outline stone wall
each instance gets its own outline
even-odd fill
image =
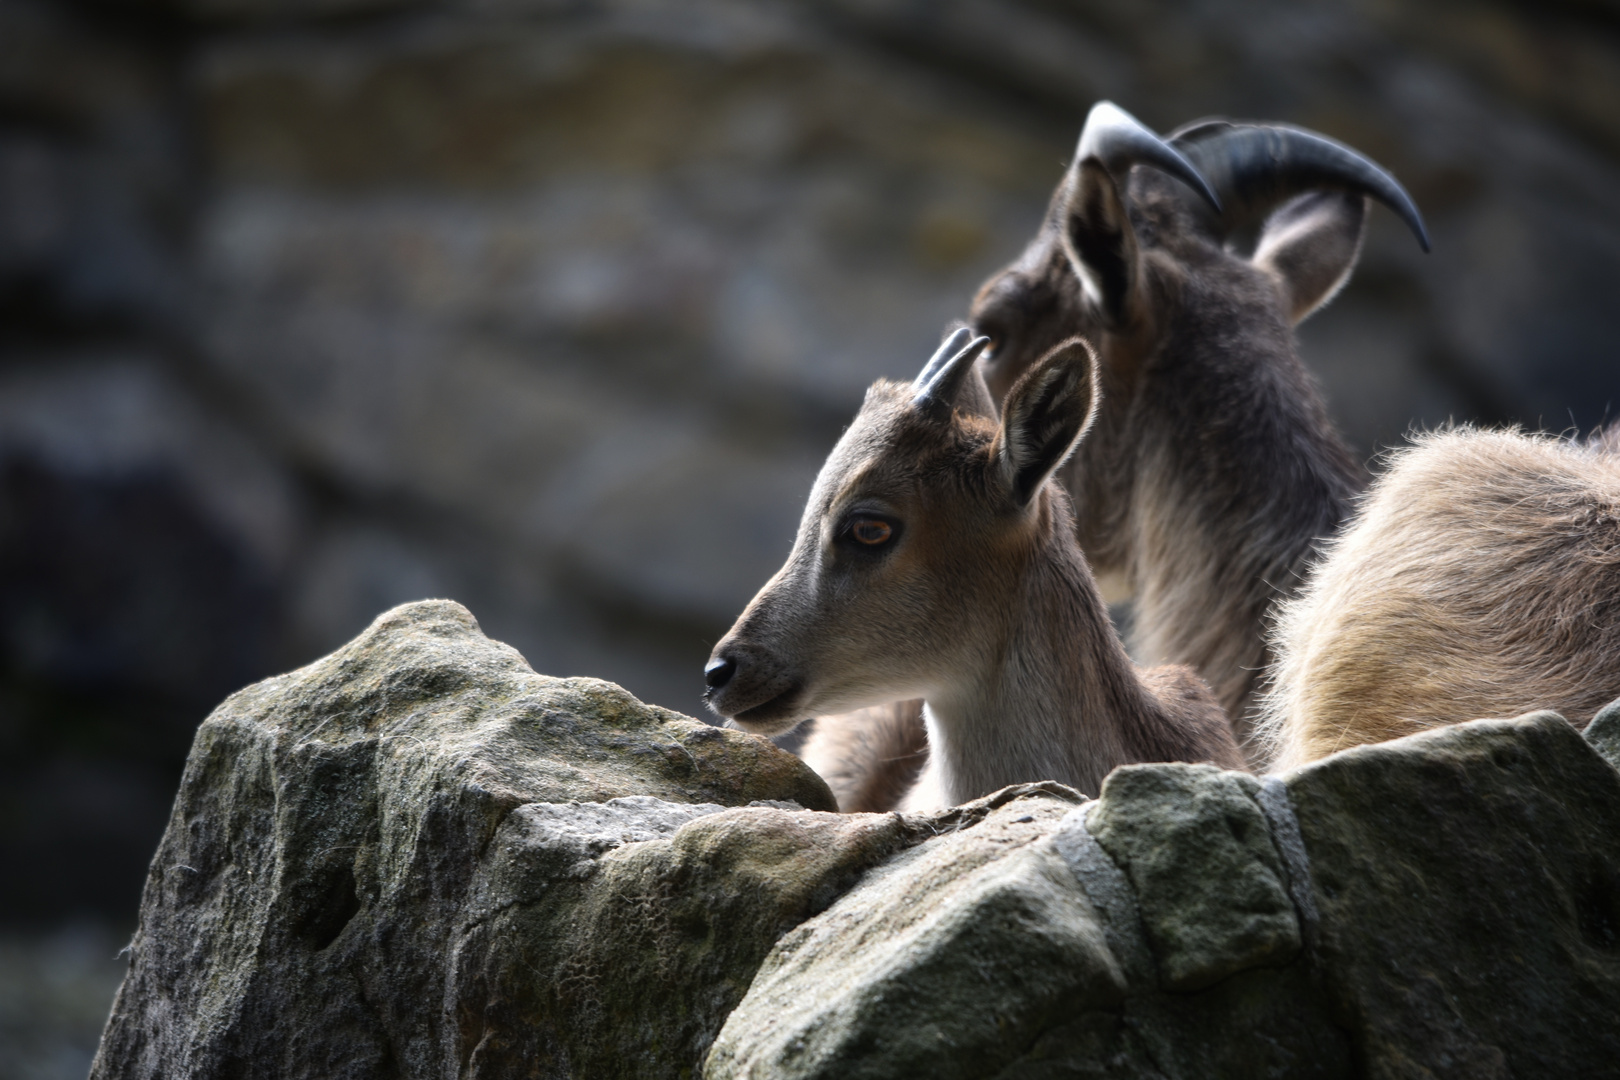
[[[1406,182],[1430,219],[1436,252],[1426,259],[1382,210],[1352,288],[1304,329],[1305,351],[1342,423],[1364,452],[1446,417],[1590,426],[1608,409],[1620,227],[1620,13],[1595,3],[1088,3],[862,0],[182,0],[136,3],[0,0],[0,835],[0,860],[43,872],[0,875],[0,918],[54,918],[75,904],[126,917],[197,721],[227,691],[330,650],[399,600],[454,595],[542,671],[609,677],[649,700],[697,713],[698,671],[709,644],[785,553],[808,480],[873,376],[910,374],[980,280],[1031,234],[1090,102],[1109,96],[1161,129],[1210,112],[1288,120],[1332,133],[1377,157]]]

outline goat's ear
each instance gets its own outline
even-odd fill
[[[1097,158],[1082,159],[1072,171],[1063,218],[1063,245],[1072,265],[1081,280],[1087,296],[1112,328],[1130,323],[1140,296],[1138,244],[1123,196],[1113,177]]]
[[[1053,349],[1034,365],[1012,387],[1003,406],[1002,425],[994,450],[996,462],[1013,499],[1020,505],[1028,504],[1048,477],[1068,458],[1094,419],[1098,397],[1095,353],[1084,339],[1072,338]]]
[[[1361,250],[1367,213],[1367,198],[1360,193],[1313,192],[1291,200],[1272,214],[1264,224],[1252,261],[1278,281],[1290,321],[1296,325],[1333,298],[1348,280]]]

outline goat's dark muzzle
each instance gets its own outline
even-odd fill
[[[723,642],[705,666],[705,699],[712,711],[733,721],[736,726],[762,734],[777,734],[790,729],[803,717],[796,714],[796,704],[803,691],[803,682],[794,672],[769,653],[743,643]]]

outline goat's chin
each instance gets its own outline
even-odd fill
[[[735,709],[724,697],[710,702],[711,709],[727,719],[727,726],[760,735],[775,736],[789,732],[810,715],[799,706],[803,696],[801,684],[794,683],[770,699],[743,709]]]
[[[794,716],[775,719],[758,720],[735,717],[727,719],[725,726],[753,734],[769,737],[782,735],[794,730],[806,717]]]

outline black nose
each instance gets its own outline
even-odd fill
[[[710,661],[705,668],[705,685],[710,690],[718,690],[724,687],[731,679],[735,673],[737,666],[735,660],[728,658],[717,658]]]

